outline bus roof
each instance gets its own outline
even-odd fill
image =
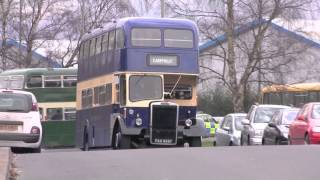
[[[314,91],[320,91],[320,83],[300,83],[298,84],[279,85],[275,85],[267,86],[262,88],[262,93],[279,92],[297,92]]]
[[[156,27],[161,28],[165,28],[186,29],[191,29],[196,32],[197,32],[197,28],[196,24],[192,21],[187,19],[165,18],[160,18],[140,17],[131,17],[127,18],[123,18],[113,22],[108,23],[108,24],[103,27],[96,29],[91,32],[87,33],[83,36],[82,41],[84,41],[91,38],[101,34],[115,28],[124,27],[125,30],[134,27],[138,27],[154,28]]]
[[[18,69],[8,70],[1,73],[0,72],[0,76],[7,75],[63,75],[77,75],[77,69],[75,68],[26,68],[24,69]]]

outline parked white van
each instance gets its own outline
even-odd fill
[[[33,152],[41,152],[42,128],[40,118],[40,114],[38,109],[37,102],[35,97],[32,93],[23,91],[16,90],[0,89],[0,146],[28,148]]]

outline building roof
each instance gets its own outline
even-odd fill
[[[75,68],[25,68],[23,69],[14,69],[5,71],[0,74],[1,75],[23,75],[27,74],[38,75],[77,75],[77,69]]]
[[[40,61],[47,61],[50,66],[56,68],[60,68],[61,66],[60,64],[55,61],[54,61],[51,59],[40,54],[35,51],[32,51],[32,57]],[[9,46],[13,46],[17,48],[18,50],[19,46],[19,42],[13,39],[8,39],[6,43],[8,47]],[[21,43],[21,49],[25,51],[26,51],[26,47],[27,48],[25,44]],[[1,44],[1,39],[0,42]]]
[[[307,44],[313,47],[320,48],[320,44],[312,40],[294,32],[287,29],[272,22],[270,27],[271,27],[277,30],[286,34],[291,37]],[[238,36],[247,32],[258,27],[259,26],[268,22],[269,21],[262,19],[264,20],[256,20],[236,28],[234,32],[235,36]],[[216,38],[209,40],[205,42],[199,46],[200,53],[210,48],[215,47],[226,41],[227,41],[227,34],[225,33]]]

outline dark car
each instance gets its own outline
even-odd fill
[[[299,109],[295,108],[289,108],[287,109],[282,109],[275,114],[274,115],[264,130],[263,134],[262,143],[264,145],[271,145],[288,144],[288,138],[289,128],[290,124],[294,121],[299,111]]]

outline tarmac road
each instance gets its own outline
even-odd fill
[[[59,180],[71,180],[75,179],[82,180],[175,180],[198,180],[202,179],[233,180],[245,179],[260,180],[275,180],[280,179],[287,180],[297,180],[320,179],[319,167],[320,157],[320,146],[315,145],[311,146],[302,145],[300,146],[265,146],[243,147],[219,147],[189,148],[162,148],[146,149],[124,150],[102,150],[85,152],[73,150],[50,151],[46,151],[40,154],[17,154],[17,164],[20,174],[18,179],[27,180]]]

